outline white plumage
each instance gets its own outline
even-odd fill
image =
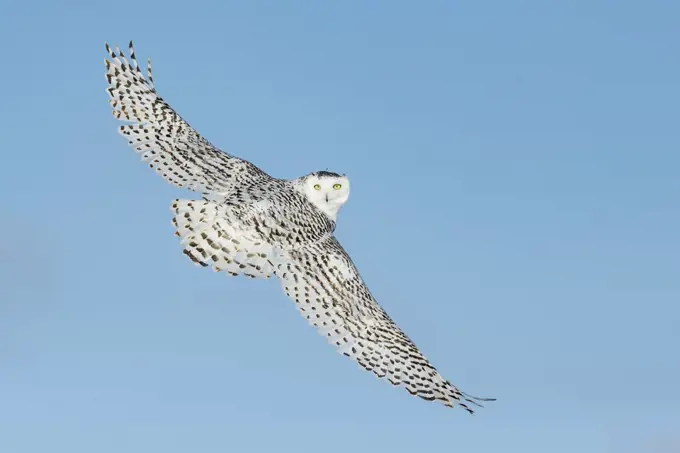
[[[349,196],[349,181],[345,176],[326,171],[315,172],[293,180],[273,178],[249,162],[220,150],[203,138],[158,95],[154,87],[149,60],[147,79],[139,68],[131,41],[129,61],[118,48],[105,47],[111,59],[105,60],[110,102],[115,118],[132,123],[120,127],[121,134],[148,165],[170,183],[202,194],[201,200],[175,200],[172,205],[173,222],[186,254],[193,262],[220,272],[257,278],[277,277],[285,293],[296,305],[303,317],[341,353],[351,358],[367,370],[423,399],[440,401],[447,406],[460,405],[472,414],[471,404],[493,400],[469,396],[443,378],[378,304],[363,281],[349,256],[334,236],[338,212]]]

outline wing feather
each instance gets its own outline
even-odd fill
[[[224,152],[214,146],[199,134],[170,107],[157,93],[153,83],[150,59],[148,63],[148,81],[139,67],[132,42],[130,42],[130,62],[117,47],[113,49],[106,43],[106,49],[110,59],[105,59],[108,96],[113,114],[117,119],[133,123],[120,126],[119,131],[128,140],[128,144],[141,156],[144,161],[167,181],[176,186],[204,193],[232,191],[236,186],[244,188],[272,178],[250,162]]]
[[[366,286],[348,254],[333,235],[325,240],[296,250],[287,251],[285,260],[277,265],[275,271],[287,296],[295,302],[303,317],[341,353],[351,358],[365,369],[397,386],[405,388],[411,394],[430,401],[438,401],[449,407],[459,405],[470,413],[474,412],[470,405],[480,406],[481,401],[493,401],[493,399],[474,397],[463,392],[441,376],[437,370],[379,305]]]

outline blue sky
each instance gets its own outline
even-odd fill
[[[419,451],[512,452],[647,452],[675,441],[680,420],[680,208],[680,132],[680,60],[678,55],[680,4],[671,1],[475,2],[222,2],[43,2],[3,4],[1,13],[2,67],[0,209],[0,450],[4,453],[271,452]],[[158,92],[210,141],[282,178],[327,168],[349,174],[353,192],[341,214],[337,234],[378,300],[447,378],[471,394],[499,398],[474,416],[426,403],[379,381],[336,353],[301,318],[275,282],[232,279],[195,267],[183,256],[170,224],[171,199],[196,195],[171,188],[141,164],[118,134],[105,97],[104,41],[124,45],[133,38],[140,59],[152,56]]]

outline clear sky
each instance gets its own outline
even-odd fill
[[[672,441],[680,449],[680,66],[680,1],[544,1],[202,2],[50,2],[5,2],[0,10],[1,66],[0,263],[0,453],[411,452],[415,451],[633,453],[661,452]],[[170,200],[197,195],[172,188],[145,167],[117,134],[105,94],[104,41],[124,45],[133,38],[140,60],[152,56],[158,92],[210,141],[279,177],[294,177],[325,168],[349,174],[353,194],[341,213],[337,233],[378,300],[444,375],[470,394],[499,398],[473,416],[419,400],[380,381],[334,351],[302,319],[274,281],[235,280],[194,266],[183,254],[170,224]]]

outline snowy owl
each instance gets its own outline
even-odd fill
[[[338,213],[350,195],[350,184],[347,176],[327,171],[317,171],[292,180],[274,178],[249,162],[222,151],[203,138],[160,97],[154,87],[150,59],[146,78],[137,63],[133,46],[130,41],[128,60],[118,48],[112,49],[107,43],[106,75],[110,104],[115,118],[129,123],[119,127],[119,131],[146,164],[166,180],[176,186],[200,193],[200,200],[177,199],[172,203],[173,223],[186,255],[197,264],[219,272],[256,278],[277,277],[286,295],[292,300],[303,317],[342,354],[356,361],[361,367],[425,400],[438,401],[449,407],[460,406],[473,414],[472,406],[494,399],[474,397],[463,392],[443,377],[376,302],[347,253],[334,235]]]

